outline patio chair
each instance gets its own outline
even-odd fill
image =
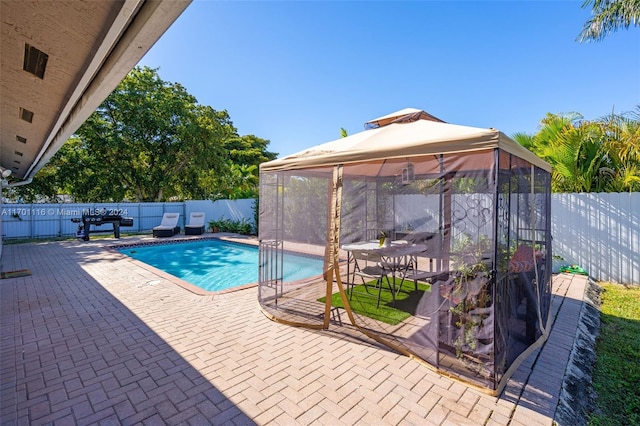
[[[440,248],[439,250],[441,240],[438,233],[430,232],[420,232],[414,231],[408,234],[400,233],[403,237],[393,242],[393,244],[422,244],[426,245],[425,255],[427,255],[429,259],[429,270],[433,272],[434,264],[434,259],[440,258]]]
[[[424,282],[428,284],[432,284],[437,281],[442,280],[447,280],[449,272],[427,271],[412,268],[411,266],[403,276],[403,279],[399,288],[398,292],[400,291],[405,280],[414,282],[414,287],[417,292],[418,289],[418,281]]]
[[[169,237],[180,233],[180,227],[178,224],[179,217],[179,213],[164,213],[162,220],[160,225],[153,228],[153,237]]]
[[[351,252],[354,262],[354,277],[359,276],[362,280],[366,292],[369,293],[367,282],[376,279],[376,288],[378,288],[377,304],[376,307],[379,307],[381,296],[383,281],[386,280],[392,295],[393,300],[395,303],[395,293],[388,276],[391,272],[383,267],[384,262],[380,254],[371,250],[352,250]],[[348,291],[350,290],[350,299],[352,298],[355,282],[352,281],[347,283]]]
[[[205,227],[205,214],[202,212],[192,212],[189,219],[189,223],[185,225],[185,235],[200,235],[204,233]]]
[[[391,270],[395,278],[399,278],[401,283],[394,282],[394,288],[396,287],[396,294],[400,293],[405,281],[413,281],[415,291],[418,291],[418,281],[422,281],[431,284],[433,279],[438,277],[442,272],[433,272],[433,258],[429,257],[429,271],[418,269],[418,258],[429,252],[429,247],[428,240],[433,238],[434,233],[427,237],[419,236],[415,239],[401,240],[401,243],[394,242],[395,256],[385,256],[385,260],[381,265],[387,270]]]

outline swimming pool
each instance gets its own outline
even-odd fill
[[[146,263],[208,291],[219,291],[252,283],[258,282],[258,248],[254,246],[212,239],[198,241],[119,248],[119,252],[140,261]],[[283,271],[283,281],[294,281],[322,274],[323,262],[321,258],[289,254],[285,253]]]

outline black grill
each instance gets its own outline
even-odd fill
[[[75,223],[79,223],[76,237],[81,238],[85,241],[89,240],[90,233],[103,232],[109,232],[112,230],[102,229],[96,229],[94,228],[106,224],[112,224],[113,233],[115,238],[120,238],[120,227],[129,227],[133,226],[133,218],[122,217],[121,215],[94,213],[86,213],[88,214],[83,214],[81,218],[72,218],[71,221]],[[90,229],[93,224],[94,230]]]

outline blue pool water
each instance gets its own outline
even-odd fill
[[[119,252],[169,273],[208,291],[219,291],[251,283],[258,282],[258,247],[217,240],[201,240],[203,241],[143,246],[118,249]],[[323,263],[321,258],[284,254],[284,281],[293,281],[310,277],[322,273]]]

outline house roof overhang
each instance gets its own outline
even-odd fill
[[[106,1],[74,0],[70,1],[2,0],[1,4],[0,127],[0,167],[2,171],[11,170],[13,178],[29,180],[36,174],[113,90],[142,57],[187,7],[192,0],[114,0]]]

